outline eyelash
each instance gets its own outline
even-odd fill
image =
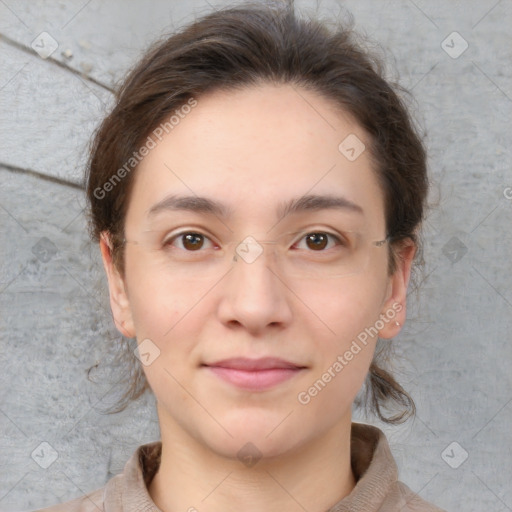
[[[180,239],[180,237],[183,237],[187,235],[198,235],[202,236],[205,240],[210,240],[208,241],[212,242],[210,238],[206,235],[202,233],[199,231],[182,231],[170,237],[164,241],[163,245],[166,247],[172,246],[172,243],[176,240]],[[200,252],[198,251],[186,251],[189,252]],[[187,249],[183,249],[181,250],[185,250]]]
[[[326,235],[335,241],[336,245],[341,246],[345,246],[346,242],[339,236],[327,231],[318,230],[318,231],[313,230],[313,231],[304,232],[299,240],[292,245],[296,245],[304,240],[308,235],[315,234],[319,234]],[[165,248],[172,246],[174,241],[179,239],[187,235],[197,235],[202,236],[206,240],[213,242],[208,236],[203,233],[199,231],[182,231],[170,237],[163,242],[164,249]],[[184,248],[178,248],[187,252],[202,252],[201,250],[202,248],[196,251],[190,251]],[[325,250],[320,251],[316,251],[317,252],[325,252]],[[309,251],[314,253],[315,251]]]

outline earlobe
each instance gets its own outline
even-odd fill
[[[107,277],[109,290],[110,303],[113,319],[117,329],[126,337],[131,338],[135,337],[135,330],[129,300],[126,291],[125,281],[114,264],[112,256],[112,247],[109,235],[107,231],[101,233],[99,244],[103,263]]]
[[[407,291],[410,278],[412,265],[416,251],[416,245],[411,241],[406,241],[400,247],[397,252],[396,259],[397,257],[395,272],[390,276],[389,289],[386,300],[384,302],[381,317],[384,316],[389,320],[379,332],[379,337],[386,339],[392,338],[399,333],[406,319],[406,305]]]

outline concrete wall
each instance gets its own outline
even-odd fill
[[[0,510],[31,510],[72,498],[101,486],[123,466],[137,445],[159,438],[153,400],[149,395],[113,417],[100,413],[116,396],[114,355],[118,346],[103,290],[96,285],[102,274],[97,248],[88,243],[83,213],[84,197],[79,185],[90,133],[111,102],[111,88],[150,41],[211,8],[203,1],[17,1],[0,2],[0,254],[1,362],[0,415]],[[436,203],[425,226],[425,271],[418,300],[414,298],[408,322],[395,343],[400,380],[417,401],[418,419],[401,427],[385,428],[401,471],[401,479],[422,496],[449,510],[512,510],[512,371],[512,292],[511,267],[512,173],[511,169],[512,59],[512,1],[354,1],[320,3],[320,11],[329,17],[346,8],[354,14],[357,28],[381,44],[404,86],[411,89],[419,104],[416,115],[428,133],[429,163],[435,186],[431,200]],[[90,375],[96,383],[87,381],[86,369],[100,362]],[[313,9],[317,2],[298,2],[302,8]]]

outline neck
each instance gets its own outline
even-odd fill
[[[247,512],[296,512],[324,512],[351,492],[356,483],[350,464],[350,416],[334,428],[318,437],[285,454],[269,458],[264,457],[251,467],[246,467],[235,457],[227,458],[216,453],[203,444],[192,438],[176,424],[162,421],[160,416],[162,451],[160,467],[149,487],[149,492],[156,505],[164,512],[182,511],[197,512],[223,512],[231,510],[243,510]]]

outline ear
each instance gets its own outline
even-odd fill
[[[135,337],[135,330],[129,300],[126,291],[125,281],[114,264],[112,257],[112,248],[108,231],[103,231],[100,237],[100,249],[109,287],[110,303],[113,319],[117,329],[126,337],[131,338]]]
[[[389,278],[387,293],[383,306],[380,317],[384,322],[384,327],[379,332],[379,337],[386,339],[392,338],[399,333],[406,319],[406,301],[407,291],[411,273],[412,264],[416,251],[416,246],[412,240],[405,240],[396,250],[396,267],[395,271]]]

